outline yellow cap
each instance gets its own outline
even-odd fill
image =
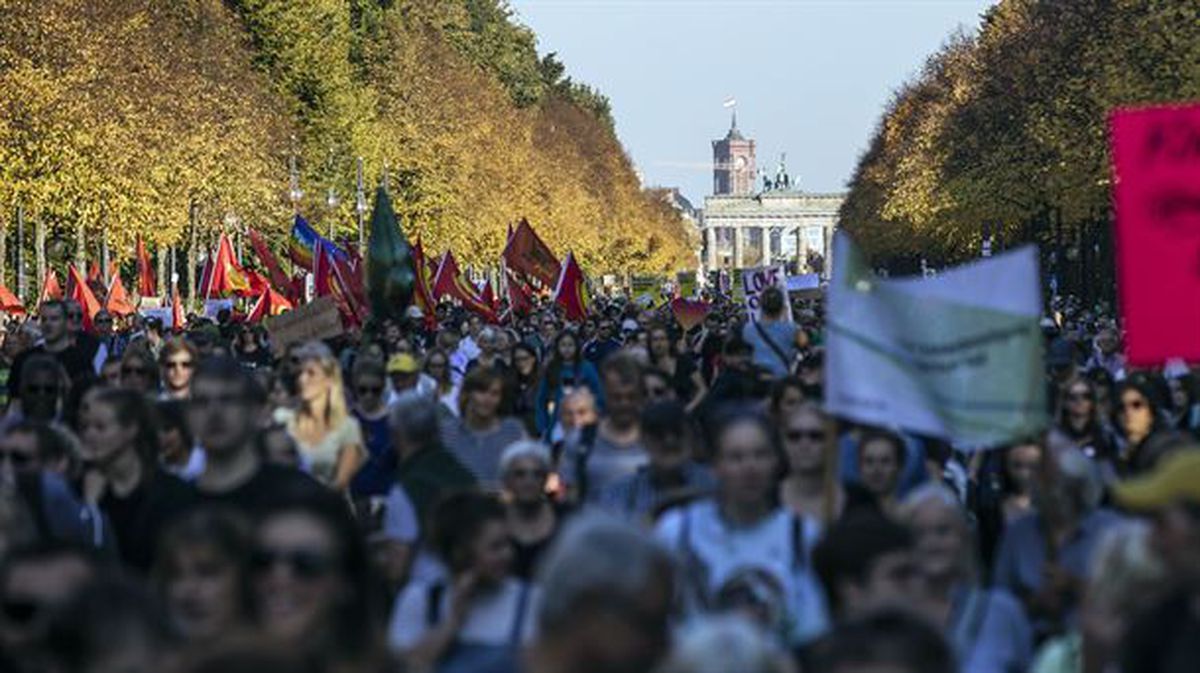
[[[419,365],[416,359],[410,353],[399,353],[392,356],[388,361],[386,369],[388,374],[397,373],[402,373],[409,374],[419,372]]]
[[[1200,503],[1200,447],[1190,445],[1161,458],[1150,472],[1144,475],[1118,483],[1114,488],[1114,495],[1117,501],[1126,507],[1135,510],[1158,510],[1177,502]]]

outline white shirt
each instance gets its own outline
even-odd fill
[[[751,581],[756,588],[768,590],[762,597],[778,615],[779,635],[789,644],[801,644],[823,634],[829,622],[823,594],[811,568],[811,551],[821,534],[820,526],[814,519],[802,518],[801,540],[796,539],[795,515],[781,507],[751,527],[732,527],[721,517],[715,501],[706,499],[666,512],[657,525],[655,535],[665,545],[676,552],[685,574],[685,587],[692,591],[690,611],[698,614],[700,605],[712,604],[723,588]],[[797,547],[804,558],[796,559]],[[695,596],[696,591],[705,591],[705,596]]]
[[[474,597],[458,635],[459,642],[477,645],[506,646],[510,644],[514,631],[514,620],[519,612],[523,612],[520,630],[521,642],[529,642],[535,633],[534,621],[538,600],[538,590],[510,577],[494,592]],[[431,584],[426,582],[410,582],[401,593],[394,608],[389,629],[389,642],[394,649],[403,651],[413,648],[431,628],[428,622]],[[441,592],[439,617],[442,621],[447,618],[453,598],[451,585],[447,583]],[[524,593],[525,606],[519,606]]]

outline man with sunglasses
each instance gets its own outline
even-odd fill
[[[21,665],[20,670],[45,670],[38,666],[43,663],[40,659],[45,653],[39,645],[49,625],[50,617],[73,598],[75,594],[97,575],[96,561],[85,550],[60,543],[46,543],[16,550],[8,556],[0,572],[0,652]]]

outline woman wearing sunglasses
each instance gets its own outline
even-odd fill
[[[1142,473],[1152,468],[1159,458],[1171,448],[1178,436],[1168,427],[1162,410],[1160,382],[1145,373],[1137,373],[1123,380],[1117,387],[1114,403],[1115,426],[1119,434],[1118,453],[1118,470],[1124,478]]]
[[[787,462],[787,473],[780,485],[780,497],[782,502],[797,515],[828,524],[840,517],[846,506],[846,494],[838,478],[837,447],[828,434],[826,414],[812,403],[801,403],[790,412],[785,412],[778,418],[779,430]]]
[[[500,475],[506,498],[507,520],[515,554],[514,574],[526,581],[532,580],[541,555],[554,539],[562,525],[564,513],[550,498],[546,488],[551,465],[550,450],[543,443],[533,440],[522,440],[509,445],[500,457]]]
[[[415,582],[406,587],[398,599],[392,616],[390,638],[392,646],[402,653],[412,670],[445,673],[465,673],[480,670],[513,670],[519,648],[532,635],[536,598],[531,587],[512,576],[513,551],[510,543],[505,507],[496,497],[475,492],[466,492],[450,496],[439,504],[432,516],[432,545],[449,571],[449,579],[430,582]]]
[[[253,609],[260,628],[270,637],[285,642],[325,665],[323,669],[362,673],[392,670],[378,619],[383,592],[376,586],[364,542],[343,499],[323,493],[279,501],[261,517],[254,537],[251,561]]]

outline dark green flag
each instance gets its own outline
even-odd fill
[[[373,319],[378,320],[386,318],[402,319],[412,297],[415,279],[411,249],[398,223],[389,195],[384,187],[380,186],[376,191],[374,207],[371,219],[368,247],[366,259],[367,269],[368,295]]]

